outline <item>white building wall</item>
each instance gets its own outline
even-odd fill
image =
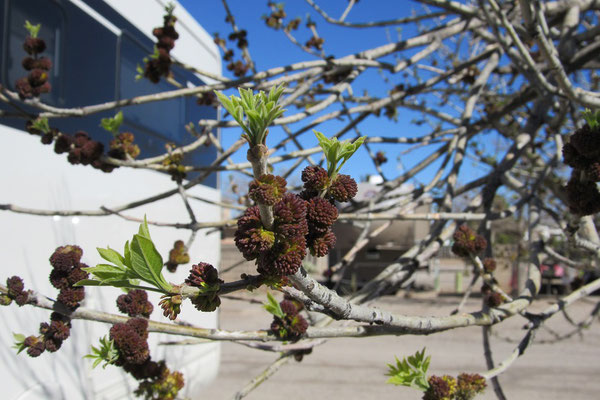
[[[176,188],[168,175],[150,171],[120,168],[108,174],[87,166],[73,166],[68,163],[65,155],[54,154],[53,147],[40,144],[38,137],[0,125],[0,203],[45,210],[97,210],[103,206],[110,208]],[[3,385],[3,399],[125,399],[138,386],[132,379],[124,377],[119,368],[113,367],[91,369],[91,361],[80,358],[90,352],[90,345],[97,344],[100,337],[107,335],[111,325],[74,320],[71,336],[56,354],[45,353],[35,360],[23,353],[19,355],[10,346],[13,341],[12,333],[38,334],[39,323],[49,320],[50,312],[29,306],[18,308],[14,303],[0,310],[0,319],[4,328],[0,330],[0,381]],[[137,231],[139,223],[127,221],[117,216],[99,217],[58,217],[36,216],[0,211],[0,253],[2,257],[1,282],[13,275],[21,275],[27,288],[35,289],[50,297],[55,297],[58,291],[49,284],[48,277],[51,268],[48,259],[56,247],[67,244],[78,244],[84,251],[83,261],[92,267],[102,261],[95,248],[109,246],[122,252],[123,246]],[[168,367],[183,371],[186,381],[185,395],[195,398],[200,391],[199,386],[213,379],[218,369],[220,346],[215,343],[187,346],[158,347],[157,342],[167,339],[164,335],[150,334],[152,359],[160,360],[168,350]],[[124,215],[141,218],[146,214],[149,221],[188,222],[189,218],[181,198],[173,196],[152,204],[125,211]],[[192,263],[208,262],[219,268],[220,256],[220,233],[202,230],[189,251]],[[86,299],[82,306],[118,313],[114,300],[122,292],[113,288],[86,288]],[[179,239],[187,241],[190,231],[150,225],[150,233],[165,261],[174,242]],[[179,319],[206,328],[218,327],[218,313],[200,313],[186,301]],[[219,220],[220,207],[192,200],[199,220],[205,222]],[[218,201],[221,194],[215,189],[199,186],[191,189],[190,194]],[[175,275],[165,270],[167,280],[180,284],[186,277],[191,264],[180,267]],[[158,308],[158,293],[150,293],[155,308],[151,319],[167,321]],[[170,336],[168,340],[178,339]]]

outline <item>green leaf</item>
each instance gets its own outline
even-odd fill
[[[242,137],[246,139],[251,146],[260,144],[264,144],[268,126],[278,117],[282,115],[285,110],[280,107],[277,103],[284,89],[282,85],[271,88],[268,95],[261,91],[256,94],[250,89],[238,88],[239,98],[233,95],[228,97],[219,91],[214,91],[220,102],[236,121],[244,131]]]
[[[44,133],[49,133],[50,129],[47,117],[39,117],[32,121],[32,127]]]
[[[162,275],[163,262],[162,258],[156,249],[152,241],[144,236],[134,235],[131,246],[131,268],[138,274],[141,279],[158,287],[168,292],[173,288],[169,283],[168,284]]]
[[[141,224],[140,225],[138,233],[139,235],[144,237],[148,239],[149,240],[151,240],[151,236],[150,235],[146,217],[146,215],[144,215],[144,222]]]
[[[83,358],[93,359],[94,361],[91,368],[94,368],[104,361],[103,369],[107,366],[116,363],[119,357],[119,353],[117,349],[114,345],[113,341],[105,336],[99,339],[100,347],[98,348],[91,346],[92,351],[91,354],[85,355]]]
[[[127,280],[112,280],[110,279],[106,280],[102,280],[84,279],[74,284],[73,286],[101,286],[124,287],[128,287],[131,285],[130,280],[126,279]]]
[[[110,279],[117,277],[124,279],[128,278],[129,271],[127,269],[107,264],[99,264],[94,267],[81,268],[85,271],[97,277],[99,280]]]
[[[26,335],[13,333],[13,337],[15,342],[13,346],[13,348],[17,350],[17,354],[18,354],[23,351],[27,347],[23,344],[26,338]]]
[[[591,129],[593,130],[600,126],[600,109],[595,112],[591,111],[590,109],[586,109],[582,114],[583,118],[584,118]]]
[[[360,137],[351,143],[349,139],[339,142],[337,138],[334,137],[330,139],[326,137],[323,133],[313,130],[320,146],[327,160],[329,178],[334,180],[341,168],[351,156],[355,153],[365,140],[365,137]]]
[[[268,291],[267,294],[267,303],[264,304],[263,307],[267,311],[272,314],[282,319],[285,318],[285,314],[281,308],[280,304],[277,301]]]
[[[414,356],[410,356],[401,361],[396,357],[396,365],[388,364],[389,369],[386,375],[391,376],[386,383],[411,387],[425,392],[429,388],[429,384],[427,380],[427,372],[430,362],[430,356],[425,358],[425,348],[420,352],[416,352]]]
[[[136,71],[137,73],[135,77],[135,81],[139,81],[139,80],[143,79],[145,70],[144,69],[141,65],[137,64],[136,67]]]
[[[126,269],[124,257],[121,254],[114,250],[109,248],[104,249],[100,248],[96,248],[101,257],[107,261],[108,261],[116,265],[122,269]]]
[[[131,247],[129,241],[126,241],[126,242],[124,246],[124,262],[127,267],[131,268]]]
[[[114,135],[118,134],[119,128],[123,121],[123,115],[122,111],[119,111],[114,117],[110,118],[102,118],[101,121],[100,126]]]
[[[32,38],[36,38],[38,36],[40,28],[41,28],[41,24],[33,25],[27,20],[26,20],[24,25],[25,29],[29,32],[29,34]]]

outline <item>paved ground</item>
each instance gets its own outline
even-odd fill
[[[343,339],[331,340],[320,346],[301,362],[291,361],[249,395],[248,399],[274,400],[289,399],[421,399],[420,391],[385,384],[386,363],[393,362],[395,354],[401,358],[427,346],[427,353],[432,355],[430,370],[432,374],[457,374],[461,372],[480,372],[486,370],[482,350],[482,328],[473,327],[436,334],[428,337],[416,336],[383,337],[360,339]],[[600,399],[600,332],[597,321],[582,337],[576,336],[556,344],[534,344],[500,379],[508,399]],[[238,344],[224,343],[222,347],[222,361],[218,378],[205,390],[203,398],[218,399],[229,399],[251,379],[277,358],[277,354],[251,349]],[[444,297],[418,296],[422,298],[385,297],[376,305],[398,313],[426,315],[446,315],[457,305],[458,297]],[[256,329],[268,327],[271,319],[259,305],[225,299],[221,308],[221,327],[225,329]],[[514,317],[495,330],[495,334],[520,339],[524,333],[521,329],[525,319]],[[500,361],[511,353],[516,345],[493,337],[493,353],[496,360]],[[594,305],[589,299],[575,304],[569,313],[576,321],[590,312]],[[557,332],[566,333],[572,329],[563,316],[558,315],[547,325]],[[550,332],[542,329],[535,340],[552,339]],[[466,311],[478,309],[479,299],[468,302]],[[492,389],[488,388],[482,399],[495,399]],[[264,291],[250,295],[259,300],[264,300]],[[539,309],[549,304],[549,299],[539,301]]]

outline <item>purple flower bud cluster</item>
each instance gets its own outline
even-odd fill
[[[433,375],[428,378],[429,388],[425,392],[422,398],[424,400],[453,400],[456,392],[456,380],[454,377],[447,375],[441,377]]]
[[[163,363],[159,368],[160,373],[152,379],[148,379],[141,382],[135,392],[136,396],[148,399],[173,400],[177,398],[177,394],[184,386],[184,378],[182,373],[178,371],[171,372]]]
[[[298,340],[306,331],[308,327],[308,323],[304,317],[299,314],[299,310],[295,303],[289,300],[284,300],[279,304],[285,316],[282,318],[274,316],[271,326],[271,331],[277,336],[282,339],[294,341]]]
[[[146,291],[139,289],[134,289],[125,294],[119,296],[116,301],[118,309],[123,313],[131,317],[143,316],[141,317],[149,318],[154,309],[152,303],[148,300],[148,296]]]
[[[150,356],[147,340],[148,334],[147,329],[148,321],[142,318],[133,318],[124,323],[118,323],[112,326],[110,330],[110,338],[114,341],[115,347],[118,349],[119,355],[118,365],[129,364],[139,365],[144,363]]]
[[[147,60],[144,75],[147,78],[152,82],[156,84],[160,81],[161,76],[166,78],[171,75],[170,67],[172,63],[170,56],[170,51],[175,47],[175,41],[180,37],[174,27],[177,20],[177,18],[170,13],[164,16],[164,22],[162,27],[158,27],[153,30],[153,34],[157,39],[156,47],[158,55]]]
[[[331,248],[335,247],[336,237],[332,230],[333,223],[337,220],[338,214],[337,208],[334,205],[334,201],[346,202],[352,199],[357,193],[357,184],[349,175],[338,174],[332,182],[325,169],[315,166],[310,166],[305,168],[302,174],[302,179],[304,183],[304,189],[300,196],[307,202],[307,216],[309,231],[307,238],[307,245],[312,255],[318,257],[322,257],[328,254]]]
[[[572,173],[571,177],[566,186],[567,205],[572,213],[580,215],[591,215],[600,212],[600,192],[597,187],[596,182],[582,178],[583,173],[579,169],[574,169]]]
[[[150,399],[174,399],[179,391],[184,385],[183,375],[179,372],[171,372],[166,366],[164,361],[156,362],[151,359],[147,341],[148,335],[148,320],[141,318],[133,318],[124,323],[117,323],[110,328],[110,337],[113,341],[119,354],[119,358],[116,363],[140,382],[135,394]]]
[[[42,132],[41,130],[34,128],[33,121],[29,120],[26,123],[26,130],[31,134],[40,136],[42,144],[48,145],[52,143],[56,137],[60,136],[59,130],[55,128],[51,128],[46,132]]]
[[[187,284],[191,286],[198,287],[218,285],[222,284],[224,282],[218,278],[218,272],[216,268],[210,264],[201,262],[200,263],[193,265],[189,275],[185,282]]]
[[[280,277],[296,273],[300,267],[308,249],[314,255],[319,257],[326,256],[337,240],[331,228],[339,215],[333,201],[348,201],[357,194],[357,183],[347,175],[338,175],[332,182],[325,170],[321,167],[309,166],[301,173],[305,188],[299,195],[285,193],[285,180],[279,176],[264,175],[250,184],[249,196],[258,203],[273,207],[274,223],[272,229],[267,229],[263,226],[258,205],[248,208],[238,220],[238,228],[235,234],[235,244],[247,261],[256,260],[258,272],[265,276]]]
[[[484,300],[487,306],[491,308],[494,308],[499,306],[504,303],[504,299],[502,295],[500,293],[494,292],[489,292],[484,296]]]
[[[422,398],[424,400],[472,400],[477,395],[483,393],[487,385],[484,377],[478,374],[474,374],[460,373],[457,378],[447,375],[441,377],[433,375],[428,378],[429,387],[425,392]]]
[[[183,299],[181,295],[164,294],[166,295],[161,296],[161,300],[159,301],[159,305],[163,311],[163,315],[171,320],[175,320],[181,311],[181,306]]]
[[[50,324],[46,323],[41,323],[39,332],[42,335],[41,340],[43,342],[45,349],[50,352],[56,352],[62,345],[63,341],[67,339],[70,335],[71,321],[69,317],[53,311],[50,318]]]
[[[201,293],[197,296],[190,300],[199,311],[208,312],[215,311],[220,306],[221,301],[217,294],[219,287],[223,282],[222,280],[218,278],[218,271],[210,264],[201,262],[196,265],[193,265],[189,275],[185,282],[187,285],[200,288],[211,288],[211,290],[205,293]]]
[[[237,224],[238,228],[235,233],[235,242],[237,247],[247,261],[255,260],[262,253],[270,250],[274,243],[275,239],[274,232],[264,229],[260,217],[260,212],[258,206],[254,206],[248,208],[238,220]]]
[[[26,304],[29,298],[30,291],[25,291],[24,286],[23,280],[18,276],[14,276],[7,279],[7,287],[8,291],[2,298],[2,305],[8,305],[14,300],[20,307]]]
[[[328,194],[334,199],[340,202],[347,202],[356,196],[358,189],[357,185],[354,179],[347,175],[342,174],[338,174],[336,178],[332,183],[329,189]]]
[[[43,39],[35,37],[27,36],[23,45],[24,50],[30,55],[23,59],[22,64],[23,68],[29,72],[28,76],[18,79],[14,85],[21,99],[28,99],[41,96],[40,94],[50,92],[51,86],[48,81],[49,75],[49,71],[52,66],[52,62],[46,57],[37,57],[46,49],[46,45]]]
[[[468,257],[471,255],[475,255],[484,250],[487,246],[487,242],[484,237],[475,233],[471,228],[464,224],[457,228],[453,235],[454,243],[452,247],[452,252],[460,257]]]
[[[320,192],[327,189],[330,185],[330,181],[326,170],[320,167],[316,166],[308,166],[302,171],[301,178],[304,183],[304,189],[316,192]]]
[[[496,270],[497,264],[496,266],[496,261],[492,258],[485,258],[483,261],[483,267],[485,271],[485,272],[490,273],[494,272]]]
[[[306,217],[306,206],[304,201],[295,194],[285,193],[280,200],[273,206],[274,220],[273,230],[265,229],[260,218],[260,213],[257,206],[251,207],[246,210],[243,216],[238,219],[238,228],[235,234],[235,244],[247,260],[256,260],[258,272],[267,276],[283,276],[295,273],[299,269],[306,254],[306,241],[305,236],[308,232]]]
[[[457,379],[456,400],[468,400],[472,399],[477,395],[483,393],[486,387],[486,381],[484,377],[478,374],[472,374],[462,373],[458,375]]]
[[[98,141],[92,140],[86,132],[82,131],[78,131],[73,135],[62,133],[56,138],[55,143],[54,150],[57,154],[68,153],[67,160],[74,165],[80,164],[85,165],[90,165],[94,168],[102,170],[104,172],[111,172],[116,167],[101,160],[104,150],[104,145]]]
[[[258,272],[266,276],[284,276],[294,274],[299,269],[306,254],[306,241],[305,236],[308,232],[308,228],[306,218],[307,211],[305,202],[301,198],[294,194],[286,193],[278,203],[273,207],[274,219],[273,230],[274,242],[272,246],[268,251],[259,253],[257,260],[257,268]]]
[[[571,212],[580,215],[590,215],[600,212],[600,193],[597,188],[595,183],[600,181],[600,129],[597,127],[593,129],[586,123],[583,127],[577,130],[563,147],[563,157],[564,163],[572,167],[573,171],[570,179],[566,186],[567,204]]]
[[[80,247],[72,245],[58,247],[52,255],[49,260],[53,268],[50,274],[50,283],[60,291],[56,301],[73,311],[78,308],[85,295],[84,288],[72,286],[77,282],[88,277],[88,273],[81,269],[88,266],[80,262],[83,253]],[[70,336],[71,318],[58,312],[53,312],[50,317],[50,323],[40,323],[39,336],[28,336],[23,343],[30,357],[37,357],[45,351],[55,352],[60,349],[64,341]],[[8,296],[12,298],[20,305],[25,304],[29,293],[24,291],[23,282],[18,276],[7,279]]]
[[[52,285],[60,291],[57,300],[73,311],[79,307],[79,303],[85,298],[85,291],[84,287],[74,287],[73,285],[77,282],[88,277],[88,273],[82,270],[82,268],[88,268],[86,264],[80,262],[83,253],[80,247],[72,245],[62,246],[57,248],[50,258],[50,263],[54,269],[50,274],[50,281]]]
[[[169,259],[166,264],[167,269],[171,272],[176,272],[178,265],[185,264],[189,263],[190,257],[185,246],[184,242],[181,240],[177,240],[174,244],[173,248],[169,251]]]
[[[386,157],[384,152],[380,151],[378,151],[375,156],[375,158],[374,160],[376,165],[380,166],[388,161],[387,157]]]
[[[312,255],[319,257],[327,255],[336,242],[336,237],[332,230],[333,223],[337,220],[338,214],[337,208],[330,201],[320,197],[313,197],[307,201],[307,217],[309,232],[307,239],[309,248]]]
[[[347,202],[356,196],[358,188],[355,180],[348,175],[338,174],[333,181],[330,181],[326,170],[317,166],[307,166],[302,173],[302,180],[304,183],[304,189],[301,195],[303,199],[307,200],[313,197],[319,196],[326,189],[326,193],[324,197],[332,201]]]
[[[124,132],[117,135],[110,143],[110,149],[108,153],[110,157],[123,160],[127,159],[127,155],[133,159],[140,155],[140,149],[138,145],[133,143],[135,139],[134,134],[129,132]]]
[[[256,202],[270,206],[274,205],[281,200],[283,195],[286,191],[286,187],[287,183],[285,179],[279,176],[275,176],[271,174],[266,174],[257,179],[253,180],[249,185],[249,197]]]

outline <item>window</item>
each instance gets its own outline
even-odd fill
[[[62,86],[59,81],[63,77],[60,73],[62,66],[61,59],[62,35],[64,31],[64,13],[58,4],[51,0],[43,2],[32,0],[5,0],[5,7],[7,13],[5,17],[4,42],[7,48],[3,58],[2,79],[5,85],[13,90],[16,81],[28,74],[21,65],[22,61],[27,55],[23,48],[23,43],[28,33],[24,27],[25,21],[29,20],[32,24],[41,24],[39,36],[44,39],[47,47],[42,55],[50,58],[53,64],[50,74],[49,81],[53,88],[50,93],[42,95],[42,99],[49,104],[57,105],[61,104]]]

